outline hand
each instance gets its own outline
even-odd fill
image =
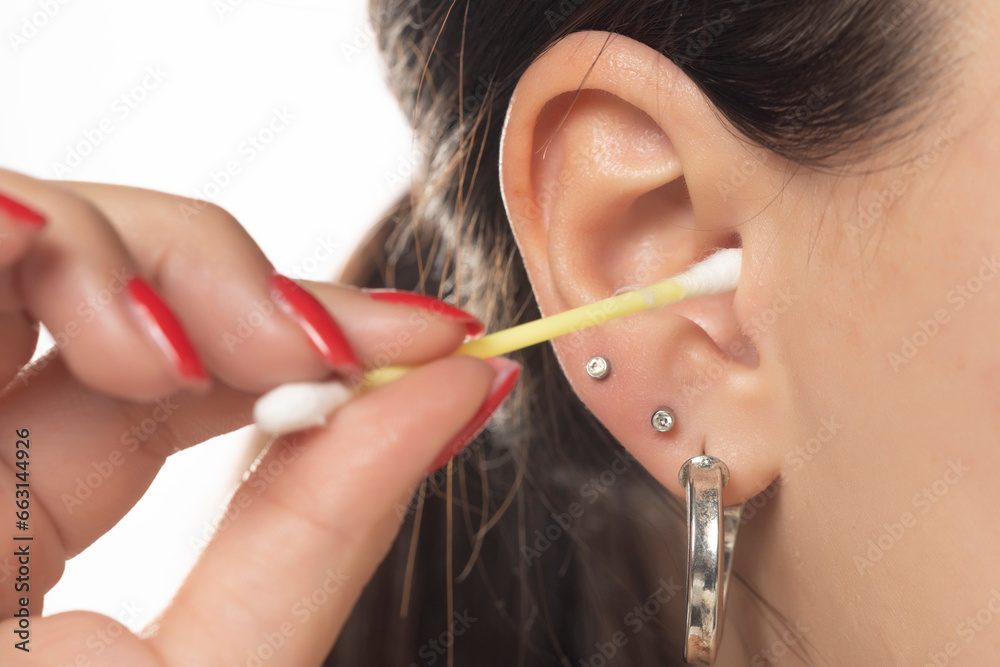
[[[0,532],[11,573],[0,580],[0,619],[0,649],[0,665],[119,665],[131,667],[254,664],[250,657],[273,651],[272,664],[321,664],[364,586],[391,545],[399,525],[396,511],[440,454],[467,440],[516,380],[516,365],[449,356],[476,323],[459,312],[421,301],[422,309],[398,304],[412,299],[377,296],[343,286],[308,284],[306,292],[274,279],[273,268],[243,229],[224,211],[207,204],[194,217],[182,213],[192,201],[160,193],[105,185],[45,182],[0,170],[0,382],[7,387],[0,396]],[[315,380],[382,361],[388,349],[393,364],[425,364],[400,380],[348,402],[324,426],[276,441],[234,497],[236,519],[216,536],[156,627],[140,638],[109,618],[81,611],[40,618],[42,595],[59,580],[65,560],[83,550],[118,521],[141,496],[169,454],[248,423],[252,403],[258,394],[286,381]],[[40,320],[53,333],[59,349],[28,368]],[[122,567],[135,566],[122,554]]]

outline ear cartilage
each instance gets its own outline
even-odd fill
[[[254,421],[263,431],[275,435],[281,435],[321,425],[325,422],[328,415],[355,396],[355,392],[340,381],[320,383],[291,383],[280,386],[261,397],[254,406]]]
[[[647,287],[631,291],[561,313],[513,327],[464,344],[454,353],[486,359],[499,356],[618,318],[655,307],[674,304],[684,299],[726,293],[736,289],[742,266],[742,248],[719,250],[680,274]],[[387,367],[367,372],[364,377],[364,387],[373,387],[395,380],[410,370],[405,367]]]
[[[621,317],[655,307],[669,305],[688,298],[720,294],[735,290],[741,271],[742,249],[725,249],[717,252],[678,275],[650,286],[629,292],[545,318],[510,328],[464,344],[454,353],[486,359],[498,356]],[[327,415],[354,396],[355,392],[340,382],[326,383],[297,383],[281,386],[259,399],[254,410],[255,421],[262,430],[278,435],[324,424]],[[411,368],[398,366],[372,370],[365,374],[362,390],[385,384],[406,374]]]

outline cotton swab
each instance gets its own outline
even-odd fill
[[[279,386],[262,397],[256,402],[254,409],[254,418],[256,423],[263,431],[274,434],[283,434],[321,425],[329,413],[355,396],[355,392],[341,382],[327,382],[323,383],[291,383]]]
[[[740,276],[742,253],[741,249],[725,249],[717,252],[673,278],[664,280],[651,286],[631,291],[574,309],[507,329],[464,344],[454,353],[484,359],[502,355],[620,317],[651,308],[672,304],[684,299],[722,293],[734,290]],[[365,387],[374,387],[398,378],[410,370],[405,367],[386,367],[365,373]]]
[[[673,304],[685,299],[724,293],[736,289],[742,266],[742,249],[724,249],[713,254],[675,277],[568,311],[510,328],[463,344],[454,354],[486,359],[502,355],[621,317],[652,308]],[[327,383],[299,383],[280,387],[260,398],[254,409],[255,420],[262,429],[273,434],[282,434],[323,423],[325,416],[355,395],[342,382]],[[411,367],[387,367],[370,371],[364,375],[363,390],[384,384],[400,377],[410,371]]]

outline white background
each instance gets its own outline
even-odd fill
[[[42,177],[122,183],[206,198],[235,213],[281,272],[300,278],[328,279],[407,180],[410,138],[404,119],[387,91],[362,0],[3,0],[0,16],[0,166]],[[172,457],[160,477],[134,511],[90,549],[68,563],[64,578],[46,599],[46,614],[75,608],[99,611],[139,630],[160,612],[196,557],[198,538],[209,532],[237,478],[236,463],[241,459],[250,435],[246,429]],[[276,114],[294,117],[279,132],[267,131]],[[236,176],[219,175],[232,160],[239,166]],[[259,151],[247,141],[256,134]],[[45,446],[73,447],[72,441]]]

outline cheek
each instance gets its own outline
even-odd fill
[[[1000,360],[994,360],[992,364],[984,368],[980,375],[983,390],[982,395],[986,400],[986,408],[991,410],[1000,417]]]
[[[760,341],[762,367],[773,365],[795,407],[785,434],[791,445],[810,436],[821,417],[834,417],[846,425],[830,455],[912,455],[921,449],[938,454],[963,442],[979,442],[987,420],[994,430],[1000,425],[1000,346],[996,345],[1000,304],[1000,264],[992,251],[1000,248],[1000,194],[984,173],[996,173],[998,156],[994,145],[987,141],[973,146],[956,145],[949,157],[910,182],[869,232],[866,244],[853,244],[849,232],[859,219],[858,205],[877,197],[884,183],[872,183],[859,196],[857,188],[838,202],[838,214],[827,217],[818,231],[773,247],[776,263],[795,285],[802,299]],[[772,275],[765,284],[779,280]]]

